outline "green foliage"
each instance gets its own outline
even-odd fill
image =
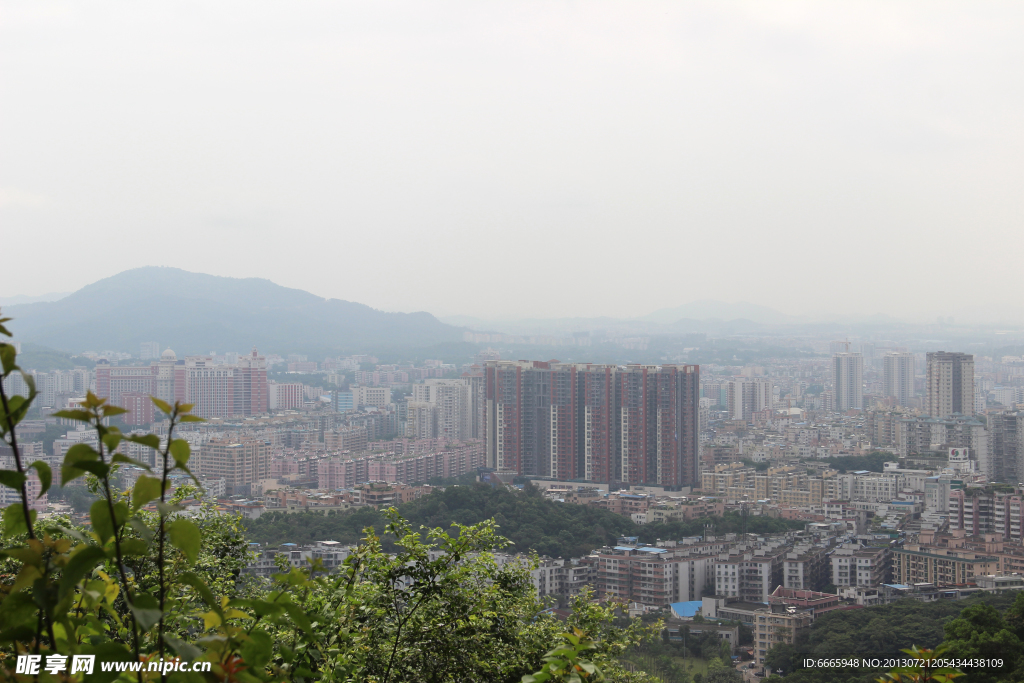
[[[941,601],[929,603],[906,599],[887,605],[854,610],[831,611],[818,617],[810,628],[798,633],[796,646],[778,645],[770,650],[767,657],[773,670],[782,668],[789,683],[829,683],[837,679],[866,683],[873,683],[882,672],[865,670],[800,669],[800,660],[806,657],[827,659],[854,655],[863,656],[895,655],[915,647],[935,647],[946,642],[948,657],[980,657],[969,652],[993,652],[1001,642],[1010,649],[1019,637],[1015,630],[1018,623],[1024,624],[1024,596],[982,594],[960,601]],[[1009,662],[1003,673],[1018,667],[1017,650],[1005,649],[997,656]],[[992,681],[979,671],[971,671],[968,680]]]
[[[865,470],[875,472],[882,472],[884,469],[884,463],[889,462],[896,461],[898,457],[890,453],[875,452],[860,456],[845,456],[830,458],[824,461],[828,466],[838,470],[843,473],[850,471],[856,471]]]
[[[415,526],[448,528],[453,523],[468,525],[493,519],[505,537],[512,541],[514,552],[536,551],[540,555],[571,557],[589,554],[594,548],[611,544],[620,536],[634,535],[642,529],[629,519],[594,506],[557,503],[546,500],[530,485],[521,493],[475,484],[471,486],[454,486],[399,506],[400,513]],[[382,513],[366,508],[333,515],[271,513],[246,523],[251,541],[274,545],[287,542],[306,543],[322,540],[333,540],[345,543],[357,543],[364,527],[372,527],[380,535],[386,523]]]

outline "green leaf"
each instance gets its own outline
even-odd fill
[[[128,525],[139,534],[140,537],[148,544],[152,543],[154,535],[153,530],[151,530],[141,518],[137,516],[134,516],[128,520]]]
[[[77,410],[64,410],[55,412],[50,416],[58,418],[68,419],[81,422],[91,422],[92,416],[88,411],[75,409]]]
[[[3,374],[4,377],[8,376],[12,371],[16,369],[16,350],[13,345],[6,343],[2,343],[0,346],[0,362],[2,362]]]
[[[312,631],[312,624],[306,614],[299,605],[289,602],[281,602],[282,605],[289,616],[295,624],[308,633]]]
[[[174,512],[180,512],[186,509],[182,506],[177,504],[158,502],[155,505],[162,516],[169,516]]]
[[[162,484],[161,479],[144,475],[140,475],[133,486],[131,498],[132,502],[132,510],[134,511],[139,509],[151,501],[160,497]]]
[[[147,554],[149,550],[149,545],[144,539],[130,538],[121,540],[121,547],[122,555],[129,556],[143,556]]]
[[[200,659],[202,655],[202,651],[185,641],[166,633],[163,637],[165,642],[171,647],[182,660],[187,661],[196,661]]]
[[[1,485],[20,491],[22,486],[28,478],[25,475],[17,471],[4,469],[5,470],[0,470],[0,485]]]
[[[185,572],[177,576],[177,582],[182,585],[187,585],[193,587],[208,606],[216,610],[220,611],[220,604],[204,581],[196,574],[192,572]]]
[[[102,436],[102,440],[109,453],[113,453],[118,447],[124,435],[119,431],[111,431],[106,433]]]
[[[165,414],[170,415],[173,411],[172,407],[166,402],[154,396],[150,396],[152,402],[159,410]]]
[[[3,536],[9,537],[28,532],[28,525],[25,519],[21,501],[5,507],[2,518]],[[36,510],[30,510],[30,521],[34,521],[37,515]]]
[[[146,469],[148,471],[153,471],[149,464],[133,459],[121,453],[115,453],[110,460],[111,463],[126,463],[138,467]]]
[[[32,399],[17,395],[8,398],[8,408],[7,413],[2,415],[3,434],[7,432],[10,423],[17,425],[24,418]]]
[[[158,436],[154,434],[146,434],[142,435],[124,435],[125,440],[144,445],[152,449],[157,450],[160,448],[160,440]]]
[[[179,417],[179,422],[184,423],[188,423],[205,422],[206,420],[198,416],[190,415],[183,415]]]
[[[51,485],[52,481],[52,472],[50,467],[45,461],[38,460],[29,465],[29,467],[36,469],[41,485],[41,492],[38,497],[42,497],[47,492]]]
[[[201,546],[201,534],[197,526],[189,520],[185,519],[176,519],[167,526],[171,544],[183,552],[191,563],[194,563],[198,557]]]
[[[77,468],[94,475],[98,478],[103,479],[107,477],[110,470],[110,466],[100,461],[86,461],[78,464]],[[62,471],[62,479],[63,477],[63,469]]]
[[[100,456],[90,445],[83,443],[79,443],[70,447],[65,455],[61,472],[61,485],[64,486],[69,482],[83,475],[85,471],[80,465],[87,462],[95,462],[99,460]]]
[[[114,526],[111,518],[107,499],[100,499],[93,502],[90,508],[90,517],[92,529],[98,536],[101,544],[104,544],[108,540],[114,536]]]
[[[126,413],[129,411],[122,407],[111,405],[105,405],[102,409],[102,413],[104,417],[116,416],[122,414]]]
[[[99,546],[89,545],[83,547],[72,555],[63,571],[59,591],[59,599],[63,599],[68,594],[73,592],[78,583],[86,574],[91,572],[98,564],[106,559],[106,553]]]
[[[243,645],[241,649],[241,654],[246,664],[259,670],[263,669],[270,660],[273,654],[273,640],[270,635],[263,631],[255,628],[249,635],[250,640]]]
[[[158,622],[162,614],[160,610],[158,599],[148,593],[138,592],[133,598],[131,606],[131,610],[143,632],[148,631]]]
[[[0,606],[0,623],[4,624],[4,631],[15,625],[30,624],[33,629],[37,616],[38,607],[33,600],[30,591],[22,591],[6,596]]]
[[[183,439],[175,439],[170,443],[169,450],[177,466],[182,467],[186,466],[190,457],[190,447],[187,441]]]

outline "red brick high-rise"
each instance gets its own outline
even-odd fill
[[[698,447],[699,367],[695,365],[630,365],[625,367],[533,361],[489,361],[485,368],[486,383],[484,433],[488,465],[502,472],[609,483],[641,484],[677,487],[698,485]]]

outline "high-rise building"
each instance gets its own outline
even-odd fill
[[[268,384],[268,401],[270,410],[293,410],[302,406],[304,399],[303,385],[300,383],[279,383],[271,381]]]
[[[230,439],[213,439],[204,444],[195,455],[194,460],[193,473],[209,478],[225,478],[228,494],[249,495],[251,484],[270,478],[270,449],[265,441],[248,437],[238,440]]]
[[[989,435],[989,459],[991,463],[991,478],[995,481],[1014,484],[1024,481],[1024,412],[993,412],[987,415],[987,423]]]
[[[355,410],[354,396],[352,391],[336,390],[332,392],[332,400],[335,411],[341,413],[349,412]]]
[[[121,394],[120,399],[120,405],[129,411],[123,418],[124,423],[128,425],[150,425],[154,420],[154,406],[149,395],[142,393],[134,393],[126,392]]]
[[[168,348],[160,356],[159,362],[155,364],[155,378],[154,395],[172,406],[176,401],[185,403],[185,360],[178,360],[174,351]]]
[[[392,389],[385,387],[352,386],[351,391],[353,395],[353,401],[356,408],[363,406],[373,406],[381,408],[392,403],[391,390]]]
[[[844,412],[848,410],[863,410],[863,360],[860,353],[850,353],[845,352],[834,354],[832,360],[833,388],[836,412]]]
[[[485,439],[488,464],[503,472],[569,478],[582,478],[593,481],[670,486],[696,486],[699,445],[699,367],[691,365],[633,365],[622,367],[519,361],[489,361],[486,366],[486,402]]]
[[[211,356],[186,357],[182,373],[185,401],[194,404],[193,414],[206,418],[216,418],[259,415],[268,411],[268,389],[265,360],[254,348],[251,355],[240,358],[236,365],[215,365]]]
[[[96,366],[96,396],[109,399],[110,403],[117,406],[122,406],[121,395],[125,393],[136,393],[146,395],[155,395],[155,375],[153,366],[112,366],[104,359],[100,359]]]
[[[418,401],[409,401],[406,405],[406,421],[405,436],[418,439],[436,438],[438,434],[438,422],[439,406],[430,402]]]
[[[851,349],[851,345],[849,341],[841,340],[843,341],[831,341],[829,347],[829,352],[832,356],[838,353],[849,353]]]
[[[929,416],[943,418],[955,414],[971,416],[975,414],[974,356],[966,353],[938,351],[927,353],[927,403]]]
[[[728,390],[728,406],[732,420],[750,421],[754,413],[772,407],[774,386],[771,381],[765,378],[737,378],[729,383]]]
[[[158,342],[142,342],[140,345],[140,359],[144,360],[157,359],[160,355],[160,346]]]
[[[472,385],[467,377],[457,379],[427,379],[423,384],[413,384],[410,405],[411,410],[413,403],[427,403],[436,406],[436,435],[455,440],[464,440],[472,438],[473,426],[473,406]]]
[[[908,406],[914,395],[914,378],[915,368],[914,355],[910,353],[889,353],[884,356],[883,379],[884,386],[883,390],[885,395],[896,399],[897,405]]]
[[[265,358],[259,356],[257,349],[253,348],[249,355],[239,357],[234,365],[235,371],[235,401],[233,414],[239,416],[249,416],[267,413],[269,406],[268,385],[266,363]]]

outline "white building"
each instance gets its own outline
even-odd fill
[[[884,358],[883,377],[884,384],[883,389],[884,394],[895,398],[898,405],[908,406],[914,395],[914,384],[915,362],[914,355],[910,353],[894,353],[887,354]]]
[[[832,358],[833,388],[836,412],[844,412],[848,410],[863,410],[863,359],[861,353],[836,353]]]

